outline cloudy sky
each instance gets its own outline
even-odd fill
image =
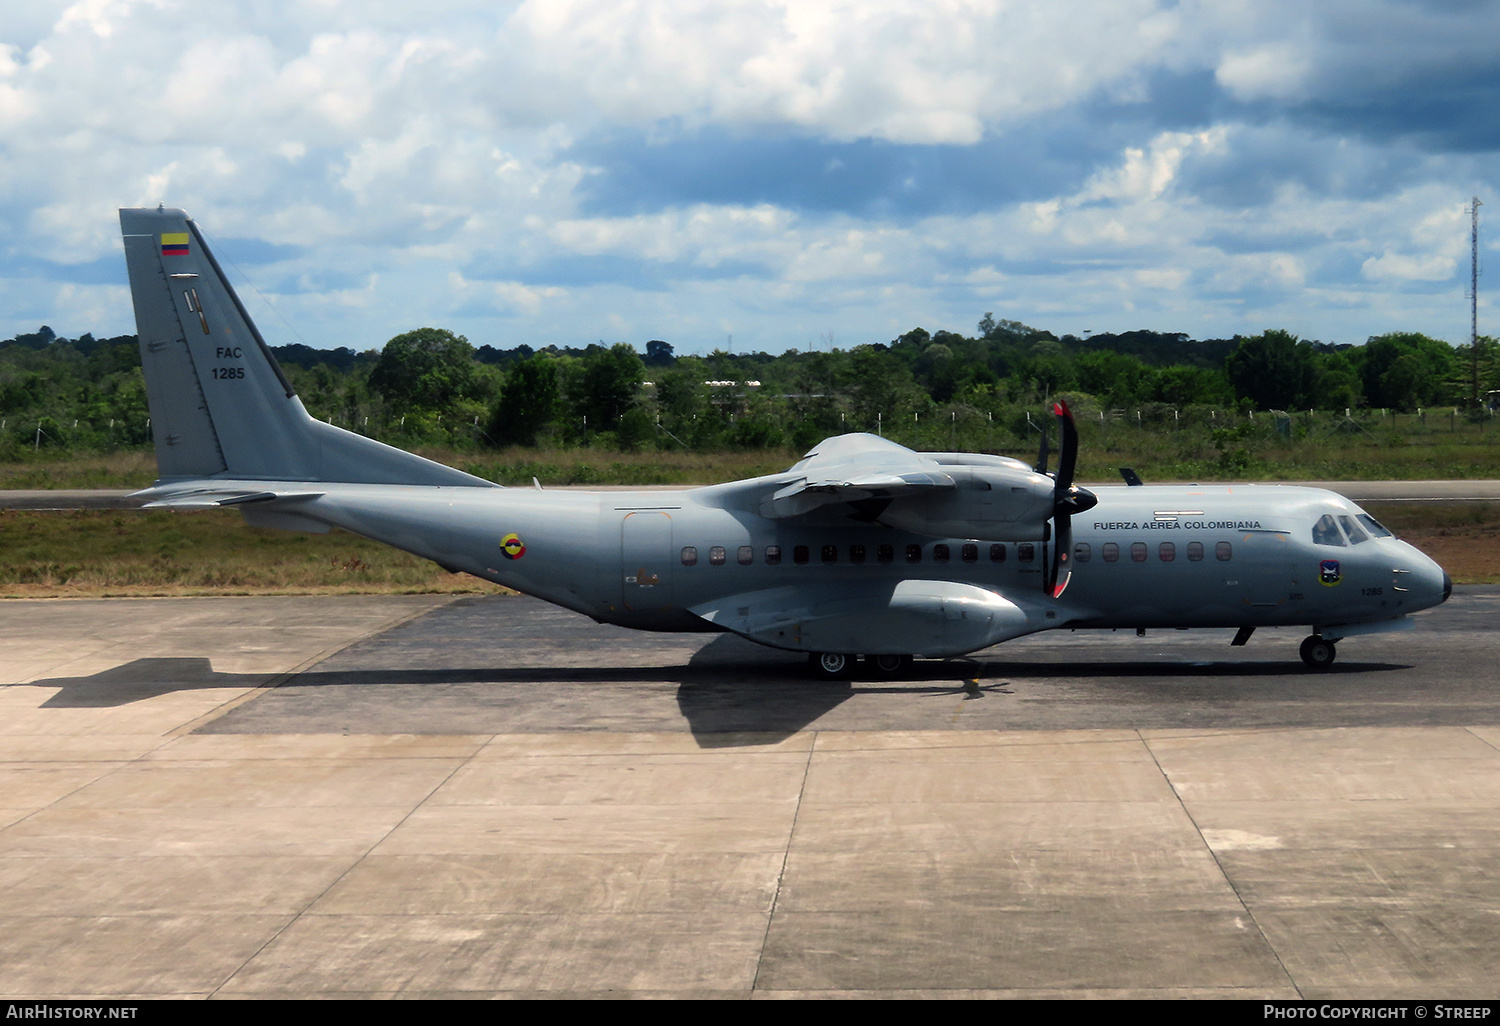
[[[1481,265],[1500,236],[1500,2],[1481,0],[929,0],[212,0],[4,0],[0,27],[0,339],[45,323],[65,335],[133,332],[115,208],[163,203],[186,208],[204,230],[270,342],[371,348],[414,326],[445,326],[497,347],[667,339],[681,352],[813,349],[889,340],[915,326],[971,333],[985,311],[1064,334],[1146,328],[1208,338],[1280,327],[1307,338],[1350,343],[1396,329],[1467,341],[1470,197],[1482,198]],[[1488,302],[1481,302],[1480,332],[1500,335]]]

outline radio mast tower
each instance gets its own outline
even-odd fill
[[[1471,352],[1473,392],[1476,402],[1481,400],[1479,388],[1479,367],[1477,321],[1478,263],[1478,242],[1479,208],[1482,204],[1476,195],[1472,200],[1471,211],[1471,280],[1469,293],[1471,301]]]

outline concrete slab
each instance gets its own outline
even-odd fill
[[[633,852],[457,855],[366,856],[310,908],[320,914],[439,915],[445,914],[686,913],[710,909],[770,914],[784,860],[783,852],[638,853]]]
[[[933,989],[1127,988],[1138,997],[1169,987],[1279,990],[1290,983],[1271,947],[1242,913],[1132,910],[1063,917],[1051,912],[980,912],[947,909],[776,915],[756,982],[757,988],[872,992]]]
[[[994,912],[1045,911],[1087,916],[1098,910],[1181,911],[1190,910],[1243,911],[1244,907],[1211,854],[1204,849],[1171,851],[1135,849],[1090,851],[1033,849],[973,851],[929,848],[905,851],[859,852],[794,851],[788,858],[776,908],[789,913],[899,911],[909,909]]]
[[[919,850],[996,852],[1036,850],[1114,851],[1119,850],[1177,851],[1200,844],[1197,828],[1179,804],[1165,801],[1132,803],[1082,802],[840,804],[803,807],[796,816],[798,850],[870,853]]]
[[[1338,997],[1380,1001],[1439,993],[1447,1000],[1462,999],[1493,1001],[1496,991],[1496,952],[1500,950],[1500,917],[1493,908],[1474,910],[1457,907],[1402,909],[1355,907],[1263,912],[1256,918],[1303,995],[1310,1001]]]
[[[713,805],[734,794],[736,800],[758,803],[795,802],[803,788],[808,756],[800,752],[777,753],[754,756],[699,755],[612,755],[514,759],[476,759],[455,772],[432,797],[430,805],[642,805],[661,804],[690,806]]]
[[[753,804],[728,801],[720,804],[692,806],[651,805],[483,806],[424,806],[409,814],[375,852],[384,855],[432,853],[455,854],[616,852],[649,853],[784,852],[797,809],[794,802]]]
[[[298,994],[343,995],[460,994],[471,997],[513,991],[535,991],[720,990],[749,995],[765,935],[765,916],[757,913],[699,912],[690,914],[446,915],[431,916],[305,915],[247,962],[219,992],[222,996]]]
[[[207,997],[288,925],[289,916],[212,914],[66,917],[15,917],[0,914],[0,991],[17,997],[48,998]]]
[[[136,856],[107,853],[93,856],[19,857],[0,858],[0,889],[7,914],[18,916],[83,917],[161,915],[295,915],[323,895],[348,868],[347,856]]]

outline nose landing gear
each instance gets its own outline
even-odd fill
[[[1326,669],[1333,663],[1336,653],[1334,642],[1317,635],[1309,635],[1301,644],[1299,651],[1301,658],[1308,667],[1318,670]]]

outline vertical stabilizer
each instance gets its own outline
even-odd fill
[[[121,209],[120,216],[159,470],[163,479],[218,477],[265,480],[487,486],[491,483],[318,421],[308,415],[212,255],[193,221],[180,209]]]

